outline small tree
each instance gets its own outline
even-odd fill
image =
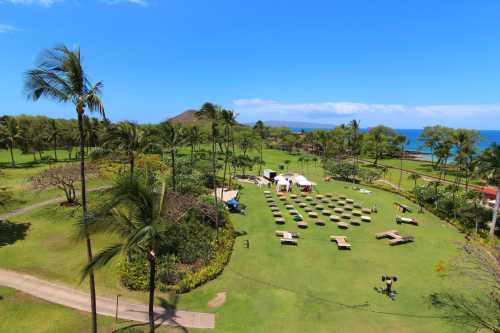
[[[458,325],[468,327],[475,331],[484,330],[495,333],[500,331],[500,326],[498,316],[500,309],[500,254],[497,249],[491,248],[491,249],[480,246],[473,243],[467,243],[461,246],[461,255],[456,258],[450,265],[450,273],[463,279],[469,284],[464,287],[462,292],[453,291],[438,293],[430,295],[431,304],[445,312],[444,318]]]
[[[56,187],[62,190],[64,192],[67,204],[74,204],[77,202],[76,197],[76,185],[80,180],[80,169],[78,165],[74,164],[69,164],[62,166],[52,167],[44,171],[38,175],[31,178],[32,185],[36,188],[41,189],[46,189],[52,187]],[[96,166],[87,164],[85,168],[85,171],[88,178],[95,178],[98,174],[98,170]]]

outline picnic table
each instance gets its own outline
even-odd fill
[[[419,223],[416,219],[408,217],[403,217],[397,216],[396,219],[396,223],[398,224],[407,223],[405,224],[410,224],[418,226],[419,224]]]
[[[351,248],[351,244],[347,242],[347,237],[345,236],[337,236],[333,235],[331,236],[330,237],[331,241],[336,242],[338,246],[339,249],[349,249]]]
[[[410,212],[412,212],[411,208],[409,206],[396,202],[394,202],[394,206],[403,213]]]

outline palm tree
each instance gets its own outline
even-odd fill
[[[421,177],[419,174],[415,173],[411,173],[408,177],[408,179],[413,181],[414,183],[414,189],[415,199],[417,196],[416,197],[417,182],[418,180],[422,178]]]
[[[6,143],[9,149],[11,157],[11,166],[14,167],[16,166],[13,150],[16,144],[17,140],[21,138],[21,134],[18,128],[17,122],[15,118],[10,117],[5,121],[5,125],[0,126],[0,133],[2,138]]]
[[[58,139],[60,135],[60,132],[58,124],[55,119],[50,119],[49,124],[49,128],[50,132],[49,136],[49,140],[51,140],[53,144],[54,154],[54,158],[57,163],[58,160],[57,155]]]
[[[124,121],[117,124],[117,126],[111,128],[104,139],[104,146],[110,146],[126,154],[129,165],[131,178],[134,174],[135,166],[135,162],[138,154],[142,152],[146,146],[145,137],[142,130],[136,124],[128,121]]]
[[[165,212],[165,193],[166,189],[164,185],[160,195],[157,194],[157,189],[147,176],[136,174],[131,177],[120,177],[113,189],[113,197],[109,206],[104,210],[112,212],[112,219],[96,222],[92,232],[113,232],[119,235],[121,241],[99,252],[83,270],[83,278],[96,269],[102,267],[109,263],[111,259],[121,253],[128,258],[140,256],[147,258],[149,265],[149,332],[153,333],[155,329],[154,304],[156,284],[157,255],[166,238],[165,232],[168,221]]]
[[[71,50],[64,46],[59,46],[53,49],[47,50],[42,53],[37,68],[30,70],[26,73],[25,88],[28,98],[37,101],[43,97],[63,103],[73,103],[78,117],[78,125],[80,137],[80,153],[81,191],[83,218],[83,224],[88,225],[85,172],[85,162],[83,118],[86,108],[91,112],[97,111],[104,116],[104,107],[100,97],[101,90],[103,85],[100,81],[92,86],[81,63],[80,49]],[[95,285],[93,270],[88,273],[90,286],[92,321],[92,332],[97,333],[97,319]],[[87,251],[87,258],[90,263],[93,259],[91,241],[89,233],[85,231],[85,236]]]
[[[221,111],[221,107],[215,105],[211,103],[205,103],[195,114],[197,117],[206,119],[210,122],[212,145],[212,171],[214,198],[215,196],[214,205],[216,210],[218,206],[217,193],[217,182],[216,178],[217,174],[217,161],[216,140],[218,136],[218,121],[220,118]],[[218,240],[218,232],[219,226],[218,215],[216,215],[215,218],[216,231]]]
[[[353,119],[350,123],[350,148],[353,159],[354,168],[357,172],[358,166],[358,161],[361,148],[361,137],[359,131],[360,133],[360,121],[354,120]],[[353,181],[354,183],[355,179],[353,176]]]
[[[399,191],[401,189],[401,185],[403,170],[403,161],[405,150],[406,137],[402,135],[397,135],[393,140],[394,144],[400,146],[400,174],[398,183],[398,187]]]
[[[187,133],[187,140],[191,148],[190,157],[191,166],[193,166],[194,162],[194,156],[196,148],[196,147],[202,140],[200,129],[197,125],[193,125],[188,128]]]
[[[263,144],[265,139],[267,135],[267,130],[263,122],[259,120],[255,124],[253,129],[255,133],[259,139],[259,151],[260,155],[259,168],[259,176],[263,175],[262,174],[263,156]]]
[[[232,135],[232,129],[236,122],[236,116],[234,112],[230,110],[223,109],[221,112],[221,119],[224,126],[224,139],[223,137],[224,145],[224,161],[223,178],[223,182],[222,180],[223,185],[221,189],[221,201],[223,200],[224,186],[227,173],[227,170],[231,153],[230,148],[231,143],[234,139]]]
[[[170,154],[171,172],[172,188],[175,193],[176,190],[177,172],[176,163],[177,151],[178,147],[182,145],[185,139],[184,130],[179,124],[175,124],[167,121],[168,122],[163,122],[160,126],[160,131],[159,135],[161,143],[162,143]]]
[[[488,184],[496,188],[496,197],[490,229],[490,237],[494,238],[496,227],[497,217],[500,204],[500,146],[495,143],[493,143],[490,147],[483,152],[476,161],[476,167],[479,174],[486,180]]]

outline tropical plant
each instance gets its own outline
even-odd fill
[[[209,120],[210,124],[211,133],[212,149],[212,182],[214,197],[215,197],[214,204],[215,210],[218,204],[217,195],[217,161],[216,140],[218,136],[218,122],[220,118],[221,108],[211,103],[205,103],[195,114],[197,117],[202,118]],[[216,215],[216,227],[218,230],[219,220],[218,215]]]
[[[259,150],[260,161],[259,162],[259,170],[258,172],[260,177],[262,175],[263,157],[263,149],[264,141],[268,135],[268,130],[265,126],[263,122],[259,119],[255,124],[253,128],[254,132],[258,138]]]
[[[0,124],[0,140],[4,141],[8,147],[11,157],[11,166],[14,167],[16,166],[13,150],[15,147],[18,140],[22,138],[20,132],[19,134],[18,125],[16,119],[12,117],[6,119],[5,124]]]
[[[408,179],[414,182],[414,186],[413,191],[414,191],[415,199],[417,196],[416,192],[417,186],[417,181],[422,178],[418,173],[410,173],[410,176],[409,174]]]
[[[167,121],[160,124],[159,133],[160,140],[162,144],[165,148],[168,153],[170,158],[172,190],[176,191],[177,176],[176,159],[178,152],[178,148],[183,144],[185,139],[184,132],[184,128],[178,124],[172,123]]]
[[[149,264],[149,305],[148,309],[149,317],[149,333],[155,332],[154,303],[156,284],[157,255],[160,248],[167,241],[165,231],[168,221],[165,212],[165,191],[158,196],[154,185],[149,177],[137,173],[132,176],[125,175],[117,179],[109,205],[106,205],[105,211],[112,211],[112,217],[92,224],[91,232],[110,232],[118,234],[123,241],[110,246],[100,252],[87,264],[82,273],[82,278],[90,274],[93,270],[104,266],[109,263],[111,259],[120,254],[126,257],[137,257],[146,258]],[[82,230],[86,233],[87,227],[83,225]]]
[[[476,169],[479,174],[486,180],[488,184],[495,187],[496,191],[496,197],[495,204],[493,210],[492,218],[490,228],[490,237],[494,237],[496,229],[497,218],[500,205],[500,146],[495,143],[493,143],[489,148],[484,151],[478,158],[476,162]]]
[[[104,107],[100,97],[101,90],[103,86],[102,81],[92,85],[82,64],[80,50],[72,50],[63,45],[47,50],[42,53],[37,68],[27,71],[25,82],[25,90],[28,97],[34,101],[38,101],[42,97],[51,99],[63,103],[73,103],[78,119],[78,126],[80,137],[80,150],[81,194],[83,217],[83,226],[88,225],[85,171],[85,153],[84,149],[85,143],[83,119],[86,108],[91,112],[97,111],[104,116]],[[92,332],[97,333],[97,318],[95,284],[93,271],[89,270],[89,278],[91,301],[92,323]],[[88,261],[92,263],[93,257],[90,235],[84,230]]]
[[[124,121],[111,128],[104,139],[104,147],[114,149],[125,154],[127,158],[130,169],[130,175],[133,176],[135,168],[135,163],[138,154],[139,154],[147,147],[146,138],[137,124],[128,121]]]

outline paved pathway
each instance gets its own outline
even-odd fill
[[[62,305],[82,311],[90,312],[90,297],[87,293],[62,285],[49,282],[27,275],[7,270],[0,269],[0,285],[15,289],[53,303]],[[180,326],[190,328],[210,329],[215,327],[215,318],[214,314],[195,312],[168,310],[161,307],[155,307],[156,323],[161,325]],[[126,320],[130,320],[138,322],[148,322],[148,306],[120,299],[118,310],[118,318]],[[116,305],[116,299],[101,297],[97,297],[97,312],[102,315],[115,317]]]
[[[29,275],[19,273],[12,271],[0,269],[0,285],[15,289],[47,301],[83,311],[90,312],[90,295],[84,292],[61,285],[42,280]],[[207,329],[215,327],[215,315],[207,313],[169,310],[159,307],[155,307],[156,322],[163,325],[178,326],[190,328],[198,328]],[[146,305],[138,304],[125,300],[119,300],[118,318],[140,322],[148,322],[148,308]],[[0,215],[0,221],[49,205],[62,202],[67,198],[59,197],[17,209],[7,213]],[[116,316],[116,299],[97,297],[97,312],[102,315],[109,316]],[[109,186],[103,186],[87,191],[91,192],[109,188]]]
[[[0,215],[0,221],[8,219],[20,214],[21,214],[49,205],[63,202],[67,199],[64,197],[59,197],[51,199],[45,201],[22,207],[6,213]],[[87,189],[87,193],[101,190],[109,188],[111,186],[103,186],[95,188],[88,190]]]

